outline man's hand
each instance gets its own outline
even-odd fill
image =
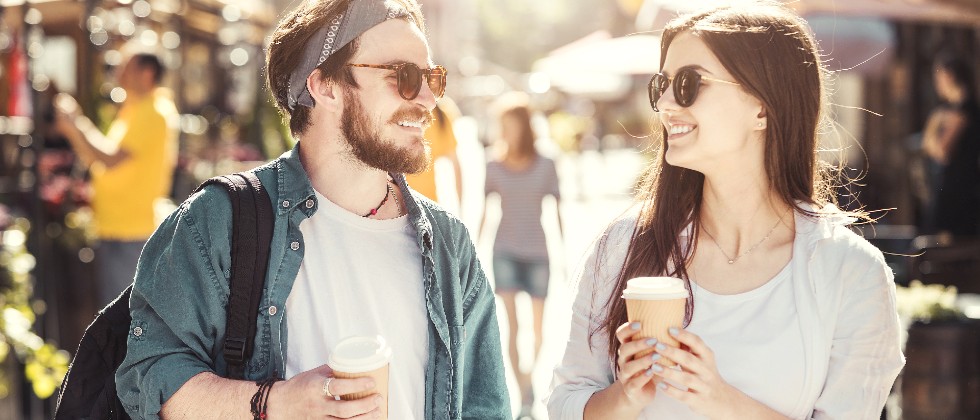
[[[381,406],[384,402],[380,394],[374,393],[364,398],[348,401],[335,399],[327,396],[327,391],[331,395],[340,396],[376,390],[375,381],[371,378],[344,379],[335,377],[329,381],[327,390],[324,386],[328,378],[333,378],[332,370],[324,365],[295,376],[284,382],[274,385],[269,396],[268,413],[270,419],[303,419],[307,418],[328,419],[377,419],[381,417]]]
[[[75,123],[77,117],[82,114],[80,112],[80,107],[76,100],[70,95],[64,93],[60,93],[53,99],[53,104],[55,112],[55,128],[63,135],[68,136],[68,133],[79,130]]]
[[[93,123],[81,113],[81,108],[75,99],[68,94],[60,93],[53,99],[53,107],[55,111],[55,129],[66,138],[81,160],[87,165],[97,162],[101,163],[107,168],[111,168],[121,163],[131,156],[126,149],[121,149],[118,144],[109,141]]]

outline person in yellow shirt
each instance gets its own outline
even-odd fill
[[[440,158],[448,158],[453,166],[457,197],[461,211],[462,205],[462,190],[461,167],[456,153],[457,141],[453,129],[453,121],[459,112],[454,103],[448,97],[443,97],[432,111],[433,123],[425,132],[424,137],[430,144],[433,163]],[[406,180],[413,189],[432,200],[445,205],[446,197],[440,197],[436,190],[436,176],[434,166],[419,174],[406,174]]]
[[[169,196],[177,152],[178,112],[168,90],[159,87],[165,69],[158,57],[152,54],[133,54],[120,69],[118,85],[125,90],[126,96],[116,118],[112,121],[107,134],[102,134],[91,121],[81,114],[77,102],[68,94],[59,94],[54,103],[57,111],[56,127],[67,139],[81,160],[89,166],[93,190],[92,204],[98,240],[96,247],[97,293],[100,304],[107,304],[132,282],[141,250],[156,227],[154,206],[158,199]]]

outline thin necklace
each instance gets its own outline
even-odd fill
[[[386,182],[386,193],[384,197],[378,206],[370,211],[370,212],[362,216],[366,218],[377,215],[378,211],[380,211],[381,207],[386,203],[388,199],[393,193],[391,185],[389,182]]]
[[[726,257],[728,264],[733,264],[743,257],[751,252],[767,240],[781,222],[782,217],[780,217],[765,236],[758,242],[740,254],[734,257],[730,257],[722,248],[718,242],[710,232],[707,229],[701,228],[706,233],[722,254]]]

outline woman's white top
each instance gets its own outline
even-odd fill
[[[816,218],[797,213],[793,256],[789,264],[769,282],[753,290],[735,295],[715,295],[692,284],[695,302],[694,318],[687,329],[700,336],[714,352],[720,375],[732,386],[779,412],[794,419],[877,419],[904,361],[900,348],[893,276],[880,251],[845,226],[854,220],[846,218],[829,205]],[[549,415],[553,420],[582,419],[585,405],[594,393],[608,387],[614,380],[615,365],[608,356],[608,335],[602,330],[596,333],[589,348],[589,333],[605,316],[604,307],[614,288],[636,220],[636,214],[616,222],[605,234],[603,247],[595,246],[581,271],[579,289],[572,311],[572,325],[564,359],[556,368],[551,393],[547,400]],[[683,404],[660,392],[655,399],[641,414],[640,419],[701,419]]]
[[[697,334],[710,349],[717,349],[715,358],[720,375],[731,385],[778,412],[789,413],[796,407],[805,385],[805,363],[803,348],[803,337],[794,300],[794,285],[789,264],[765,284],[753,290],[733,295],[718,295],[700,287],[692,281],[695,309],[692,321],[687,330]],[[665,419],[704,419],[685,404],[673,399],[664,393],[658,393],[653,402],[644,411],[642,417]],[[773,381],[759,381],[758,378],[780,378]]]

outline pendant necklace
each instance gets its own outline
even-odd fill
[[[779,218],[766,235],[761,240],[740,254],[734,257],[729,256],[710,232],[706,229],[702,228],[701,230],[705,232],[723,255],[726,257],[728,264],[733,264],[743,257],[751,252],[767,240],[779,225],[782,218]]]

